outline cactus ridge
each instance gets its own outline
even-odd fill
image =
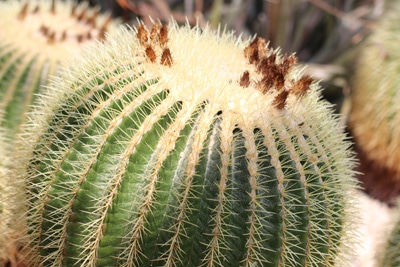
[[[41,102],[31,114],[31,124],[26,127],[20,164],[27,167],[22,173],[28,185],[27,218],[32,266],[250,266],[333,266],[342,256],[348,226],[349,192],[353,185],[350,154],[343,143],[344,135],[337,131],[338,125],[327,104],[319,101],[317,86],[313,83],[307,91],[297,95],[289,93],[282,99],[279,89],[262,90],[246,87],[243,68],[250,69],[250,83],[255,85],[257,76],[243,54],[244,44],[225,34],[218,37],[207,28],[201,34],[199,28],[179,27],[171,22],[167,32],[159,35],[145,31],[151,42],[134,35],[142,30],[122,30],[117,38],[87,52],[87,58],[80,58],[76,68],[72,68],[51,85],[52,92],[41,98]],[[309,84],[298,75],[288,71],[289,82]],[[213,49],[217,50],[211,63],[202,54],[212,54]],[[187,66],[200,58],[206,65]],[[188,50],[178,48],[191,43],[195,45]],[[220,46],[225,47],[230,52],[222,55]],[[230,64],[237,58],[243,58],[235,65]],[[158,31],[164,27],[155,25]],[[280,80],[274,86],[279,87]]]

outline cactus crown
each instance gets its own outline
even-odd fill
[[[317,84],[309,77],[303,76],[294,56],[280,56],[279,51],[267,48],[265,40],[258,38],[244,42],[227,33],[216,33],[209,29],[180,27],[172,21],[168,28],[156,22],[150,30],[141,25],[135,30],[122,30],[119,34],[80,56],[63,75],[52,83],[50,91],[31,114],[31,121],[22,135],[20,175],[28,185],[27,220],[31,265],[140,266],[332,266],[342,259],[343,247],[348,236],[350,191],[353,187],[352,160],[337,121],[326,103],[320,100]]]
[[[1,34],[5,41],[19,46],[22,50],[28,50],[27,44],[33,54],[41,54],[45,49],[47,57],[59,59],[69,54],[65,51],[74,50],[83,43],[95,40],[101,40],[105,38],[105,34],[108,30],[111,21],[111,17],[105,17],[99,14],[99,9],[91,9],[84,5],[79,5],[70,1],[63,2],[52,0],[37,0],[24,3],[13,1],[9,1],[1,4],[5,17],[1,21],[11,23],[16,26],[4,26]]]
[[[75,4],[71,1],[37,0],[25,2],[11,0],[0,3],[0,22],[2,26],[0,33],[0,109],[4,111],[4,118],[1,125],[6,129],[5,134],[11,141],[20,124],[25,123],[25,113],[29,105],[35,102],[35,95],[46,89],[40,87],[48,83],[48,77],[56,73],[64,61],[83,46],[93,43],[97,40],[104,40],[106,31],[112,33],[116,27],[116,22],[99,13],[99,9],[94,9],[82,4]]]

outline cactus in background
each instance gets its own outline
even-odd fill
[[[24,258],[22,250],[21,252],[22,245],[19,240],[26,232],[19,223],[20,218],[14,215],[15,212],[20,212],[16,208],[21,208],[22,204],[24,201],[24,193],[18,184],[15,180],[15,176],[12,171],[12,152],[6,148],[8,140],[5,140],[4,129],[0,128],[0,206],[0,267],[22,267],[28,265],[24,265]]]
[[[123,29],[118,35],[87,51],[70,64],[70,68],[51,84],[49,92],[41,98],[22,134],[18,154],[18,177],[25,179],[28,193],[26,212],[27,238],[30,266],[301,266],[336,266],[345,261],[351,229],[351,191],[354,187],[352,154],[348,151],[349,144],[328,104],[321,100],[317,84],[309,76],[304,76],[293,55],[285,56],[267,47],[265,40],[258,38],[244,42],[226,33],[215,33],[208,29],[181,27],[172,22],[167,26],[155,23],[150,30],[141,25],[135,30]]]
[[[12,139],[20,124],[25,122],[25,114],[30,104],[34,103],[35,94],[45,89],[40,87],[47,84],[49,76],[55,73],[62,63],[74,52],[78,51],[82,45],[104,38],[106,32],[113,31],[117,26],[110,18],[100,14],[98,10],[89,8],[87,6],[75,4],[71,1],[38,0],[22,2],[10,0],[0,3],[0,23],[2,27],[0,34],[0,109],[4,110],[4,120],[0,123],[6,130],[5,135]]]
[[[11,218],[10,214],[9,206],[7,205],[10,193],[10,189],[8,186],[9,167],[9,158],[4,148],[4,140],[0,138],[0,156],[1,154],[0,161],[0,265],[1,267],[5,266],[5,262],[9,255],[10,246],[10,242],[9,238],[11,234],[9,230],[10,221],[8,220]]]
[[[50,76],[57,73],[62,66],[64,61],[83,46],[104,39],[106,33],[115,31],[117,23],[110,18],[100,14],[98,9],[91,9],[84,5],[75,4],[71,1],[56,1],[44,0],[22,1],[0,1],[0,108],[2,115],[0,122],[1,129],[0,184],[0,266],[13,266],[14,254],[19,253],[17,239],[22,232],[13,226],[18,225],[18,219],[14,215],[19,212],[20,205],[18,205],[22,197],[21,192],[14,182],[15,177],[8,171],[8,158],[3,152],[14,149],[14,136],[18,131],[19,125],[25,123],[27,110],[31,104],[35,102],[36,95],[44,91]]]
[[[391,222],[386,226],[386,230],[383,234],[380,250],[377,251],[376,257],[378,264],[377,266],[382,267],[395,267],[400,266],[400,212],[399,214],[400,208],[400,198],[397,198],[396,201],[397,206],[394,211]]]
[[[399,19],[400,3],[393,0],[389,7],[374,31],[367,40],[360,55],[352,82],[351,109],[349,116],[349,127],[354,139],[361,158],[361,172],[366,174],[360,176],[366,189],[372,196],[381,200],[390,201],[399,194],[400,176],[400,108],[398,104],[400,97],[399,87],[400,83],[400,50],[398,46],[399,39],[398,35],[399,29],[398,25]]]
[[[400,220],[395,226],[391,233],[390,232],[388,240],[384,248],[383,254],[378,256],[379,262],[379,266],[382,267],[395,267],[400,266],[400,256],[399,252],[400,246]]]

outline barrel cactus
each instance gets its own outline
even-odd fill
[[[0,136],[0,155],[1,153],[0,162],[0,265],[1,267],[5,266],[5,262],[9,259],[10,250],[13,246],[11,240],[12,232],[10,226],[13,222],[9,220],[11,219],[10,213],[11,211],[8,204],[12,189],[8,185],[8,180],[10,169],[9,170],[10,161],[7,152],[4,148],[4,140]]]
[[[398,104],[400,97],[399,87],[400,83],[400,50],[398,46],[399,37],[398,33],[400,29],[397,24],[400,20],[398,14],[400,10],[400,3],[392,0],[384,15],[372,34],[368,38],[361,52],[352,82],[351,109],[349,117],[349,127],[364,163],[362,171],[367,174],[361,176],[366,188],[374,197],[387,201],[392,201],[399,192],[400,178],[400,108]]]
[[[352,200],[351,193],[354,187],[352,154],[348,150],[349,144],[328,104],[320,99],[319,86],[308,76],[304,76],[293,55],[281,55],[279,51],[269,48],[261,37],[243,41],[228,33],[188,26],[180,27],[173,21],[167,26],[156,23],[149,29],[142,25],[132,29],[123,29],[114,37],[96,47],[87,50],[73,61],[65,72],[51,84],[49,92],[31,114],[20,140],[18,176],[25,180],[27,188],[26,222],[28,227],[27,244],[30,266],[336,266],[345,262],[351,235]]]
[[[393,267],[400,266],[400,206],[400,198],[397,198],[396,201],[397,207],[393,208],[393,215],[391,216],[391,220],[389,224],[385,230],[383,237],[380,244],[380,251],[379,249],[376,257],[378,264],[377,266],[384,267]]]
[[[92,43],[96,40],[104,39],[106,32],[112,32],[116,27],[116,23],[106,16],[99,14],[99,10],[83,5],[74,4],[71,0],[67,1],[44,0],[22,1],[9,0],[0,2],[0,22],[1,26],[0,37],[0,107],[4,112],[4,120],[0,123],[6,130],[5,135],[12,138],[20,124],[25,122],[25,114],[30,104],[34,103],[35,96],[45,89],[41,86],[46,85],[49,76],[55,74],[66,59],[81,48],[83,44]]]

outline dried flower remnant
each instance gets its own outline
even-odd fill
[[[265,39],[258,37],[256,37],[250,44],[250,45],[245,48],[244,53],[245,53],[245,57],[248,59],[250,64],[253,64],[259,61],[260,57],[260,56],[264,55],[266,51],[265,52],[266,43]]]
[[[314,81],[313,78],[307,75],[297,80],[299,81],[294,82],[293,86],[290,91],[293,94],[300,97],[306,94],[306,93],[309,89],[312,82]]]
[[[159,35],[158,40],[159,38],[159,42],[162,47],[166,45],[168,42],[168,32],[167,25],[163,24],[161,28],[160,27]]]
[[[287,98],[289,94],[288,91],[282,91],[278,93],[278,94],[275,98],[273,102],[273,104],[277,109],[281,110],[285,107]]]
[[[297,58],[292,54],[288,56],[286,56],[284,57],[281,62],[278,66],[279,72],[283,74],[283,75],[287,75],[292,67],[297,63]]]
[[[161,24],[159,22],[155,22],[157,23],[154,23],[151,29],[150,34],[150,40],[154,43],[156,43],[158,40],[159,35],[159,31],[161,28]]]
[[[149,45],[148,45],[145,50],[145,52],[147,56],[150,60],[151,62],[155,63],[156,61],[156,54],[153,48]]]
[[[28,10],[28,3],[25,3],[22,7],[19,13],[18,14],[17,18],[20,20],[24,20],[27,14]]]
[[[161,58],[160,64],[163,65],[167,66],[171,66],[172,64],[172,58],[171,53],[169,49],[170,48],[165,48],[163,51]]]
[[[146,43],[147,44],[149,36],[148,37],[148,32],[143,24],[140,24],[137,28],[137,37],[140,42],[140,43],[143,47]]]
[[[250,76],[249,71],[246,70],[242,75],[239,82],[240,86],[244,87],[245,88],[249,86],[250,84]]]
[[[303,96],[310,87],[313,80],[311,77],[307,76],[303,77],[298,80],[293,80],[290,76],[290,72],[297,62],[297,58],[293,54],[279,58],[276,51],[268,50],[266,47],[266,41],[258,36],[244,49],[244,55],[250,65],[255,66],[256,72],[261,78],[253,81],[255,88],[264,94],[271,92],[275,92],[276,94],[273,104],[276,108],[281,109],[285,107],[289,94],[292,94],[298,97]],[[243,74],[238,84],[243,87],[247,87],[251,84],[250,74]],[[288,86],[293,83],[293,86]]]
[[[140,24],[137,28],[137,32],[136,36],[139,41],[140,45],[144,48],[145,53],[148,59],[153,63],[155,63],[157,59],[157,55],[156,53],[157,49],[162,49],[160,61],[160,64],[166,66],[170,67],[172,65],[173,61],[172,57],[171,52],[167,45],[168,43],[168,30],[167,25],[162,25],[158,22],[153,24],[150,34],[144,25]]]

